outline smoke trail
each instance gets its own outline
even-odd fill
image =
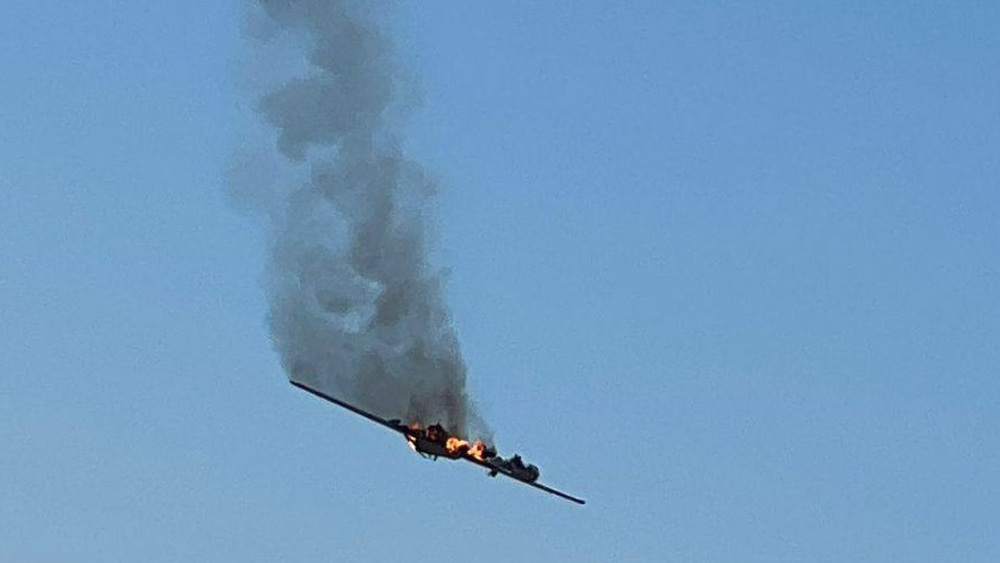
[[[466,392],[466,368],[442,293],[441,280],[427,265],[426,215],[435,187],[420,166],[402,154],[398,126],[390,116],[399,112],[402,79],[391,44],[377,23],[376,3],[339,0],[251,0],[277,34],[294,38],[308,69],[263,96],[258,111],[277,134],[276,150],[283,167],[306,170],[306,178],[295,187],[269,191],[273,230],[269,272],[270,321],[272,336],[289,378],[310,383],[386,417],[427,424],[440,422],[459,436],[484,429]]]

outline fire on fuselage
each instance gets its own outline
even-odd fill
[[[438,423],[424,428],[415,422],[408,427],[410,431],[406,438],[409,446],[422,455],[433,458],[444,457],[450,459],[473,458],[479,462],[486,462],[491,469],[488,475],[495,476],[501,471],[516,479],[531,483],[538,480],[540,473],[538,467],[533,464],[526,464],[520,456],[515,454],[508,459],[498,456],[495,449],[484,445],[480,439],[471,444],[467,441],[450,435],[446,429]]]
[[[451,436],[441,425],[437,424],[422,428],[415,423],[410,426],[411,433],[407,435],[407,440],[412,449],[424,455],[436,458],[441,457],[456,459],[462,458],[469,448],[467,443]]]

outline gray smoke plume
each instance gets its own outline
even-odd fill
[[[266,93],[259,102],[259,113],[277,134],[274,150],[282,167],[304,171],[304,178],[294,186],[272,189],[265,194],[273,225],[269,273],[270,322],[273,339],[289,378],[314,385],[385,417],[426,424],[440,423],[459,436],[485,431],[466,391],[466,369],[443,295],[441,279],[427,264],[427,212],[436,188],[420,166],[403,155],[399,138],[398,118],[405,101],[400,98],[405,84],[390,42],[379,25],[378,2],[335,0],[250,0],[272,34],[288,37],[300,52],[304,71]]]

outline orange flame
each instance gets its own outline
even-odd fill
[[[468,451],[469,456],[484,462],[484,453],[485,447],[483,443],[480,439],[476,439]]]
[[[458,453],[462,448],[469,449],[469,443],[465,440],[460,439],[456,437],[452,436],[447,439],[445,446],[447,450],[451,453]]]

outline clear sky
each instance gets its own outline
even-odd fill
[[[240,3],[234,1],[4,0],[0,16],[0,561],[437,561],[466,557],[478,561],[1000,561],[1000,74],[1000,4],[993,2],[509,2],[399,3],[392,20],[401,55],[422,85],[423,104],[407,127],[408,150],[440,177],[436,260],[450,271],[447,289],[475,391],[504,451],[519,451],[542,468],[542,480],[588,499],[582,508],[508,481],[489,480],[472,466],[420,460],[393,435],[288,386],[269,341],[262,276],[267,240],[255,221],[233,209],[225,194],[225,173],[256,119],[247,92]]]

